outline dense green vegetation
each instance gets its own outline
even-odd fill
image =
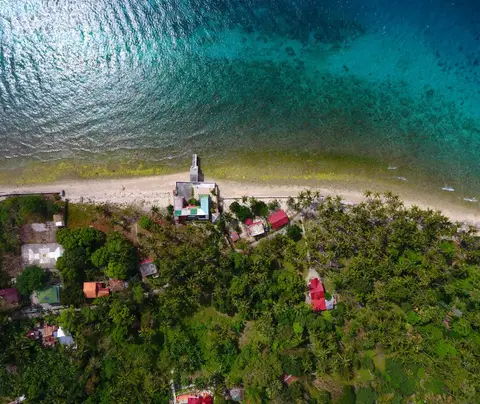
[[[108,235],[92,227],[72,229],[63,229],[57,232],[57,240],[64,248],[63,256],[58,259],[57,267],[62,277],[64,284],[61,296],[61,302],[65,305],[77,305],[83,302],[83,281],[102,280],[106,277],[116,279],[126,279],[130,276],[135,275],[137,260],[135,247],[123,236],[117,232],[113,232]]]
[[[320,200],[308,191],[289,204],[301,213],[306,232],[294,223],[282,234],[239,252],[231,250],[218,226],[207,223],[183,226],[168,224],[158,211],[138,237],[138,250],[141,257],[153,257],[160,275],[141,283],[137,278],[129,280],[129,289],[97,300],[94,309],[75,296],[84,279],[114,275],[128,280],[135,272],[137,257],[131,243],[118,233],[105,234],[92,228],[66,229],[57,234],[66,251],[58,266],[65,284],[61,298],[72,307],[51,319],[72,333],[79,349],[73,351],[59,346],[50,350],[24,338],[30,320],[9,321],[3,316],[0,335],[0,397],[15,397],[24,393],[30,402],[145,403],[169,402],[171,378],[177,387],[191,384],[216,390],[216,402],[223,402],[223,388],[243,384],[247,402],[306,403],[351,403],[452,402],[467,403],[480,402],[480,240],[472,230],[461,229],[436,212],[404,208],[397,197],[370,195],[364,203],[348,208],[337,199]],[[338,304],[333,311],[316,313],[305,304],[306,274],[311,267],[320,272],[328,292],[337,296]],[[284,383],[284,375],[291,375],[291,384]]]
[[[47,275],[45,271],[41,268],[36,266],[29,266],[24,269],[23,273],[18,276],[16,280],[16,287],[21,295],[24,297],[29,297],[35,289],[36,290],[41,289],[46,281]]]
[[[53,200],[34,195],[30,196],[8,198],[0,203],[0,269],[8,264],[9,254],[19,255],[20,251],[20,228],[22,224],[38,221],[52,220],[53,214],[59,212],[61,208],[59,203]],[[5,271],[0,270],[0,288],[8,285],[8,278],[5,274]]]

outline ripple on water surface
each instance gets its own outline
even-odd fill
[[[0,164],[24,162],[26,158],[45,160],[101,155],[107,152],[137,150],[139,158],[150,158],[152,150],[158,150],[158,159],[191,152],[222,153],[227,150],[271,149],[309,151],[378,158],[400,166],[415,167],[434,174],[446,182],[468,183],[480,190],[480,82],[480,27],[469,17],[480,10],[476,2],[458,5],[440,0],[415,2],[412,6],[401,1],[379,3],[359,0],[314,2],[305,0],[225,1],[174,0],[166,1],[103,0],[91,1],[4,0],[0,5]]]

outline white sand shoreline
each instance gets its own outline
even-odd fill
[[[97,203],[109,203],[123,205],[136,205],[147,209],[154,205],[165,207],[173,202],[173,192],[176,181],[186,181],[189,177],[189,172],[157,176],[73,181],[27,186],[0,186],[0,196],[13,193],[25,193],[56,192],[65,191],[65,197],[74,202]],[[362,201],[364,189],[355,189],[350,186],[341,187],[301,185],[292,184],[279,185],[264,183],[239,182],[226,180],[216,180],[223,198],[239,198],[245,195],[249,196],[269,198],[297,196],[299,192],[307,188],[318,190],[324,196],[338,196],[347,201],[357,203]],[[422,208],[428,208],[439,210],[453,221],[459,221],[474,225],[480,228],[480,210],[478,205],[468,209],[450,202],[432,198],[427,195],[411,197],[404,197],[400,195],[406,206],[416,205]],[[206,181],[214,180],[206,177]]]

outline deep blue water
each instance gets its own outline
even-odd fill
[[[210,155],[221,154],[227,150],[270,149],[313,151],[379,158],[399,166],[408,166],[431,172],[446,182],[479,185],[480,173],[480,1],[408,0],[385,1],[241,0],[0,0],[0,165],[24,164],[30,160],[53,160],[65,158],[101,159],[105,152],[158,160],[187,155],[194,151]]]

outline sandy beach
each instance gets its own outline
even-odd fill
[[[92,180],[72,181],[38,185],[24,186],[0,186],[0,195],[35,192],[56,192],[65,191],[65,197],[73,202],[98,203],[110,203],[124,205],[136,205],[148,209],[153,205],[164,207],[173,202],[172,192],[177,181],[186,181],[189,176],[188,172],[157,176]],[[292,184],[278,185],[274,184],[250,182],[241,182],[225,180],[216,180],[222,198],[238,198],[244,195],[267,199],[279,197],[297,196],[300,191],[305,189],[307,185]],[[480,227],[480,212],[478,204],[472,204],[471,209],[446,200],[435,198],[427,194],[423,195],[417,194],[413,196],[399,192],[400,196],[407,206],[416,205],[422,208],[429,208],[441,211],[453,221],[465,222]],[[320,191],[321,195],[328,196],[338,195],[346,201],[358,203],[364,199],[363,193],[365,189],[356,189],[350,185],[346,186],[323,186],[320,182],[318,186],[308,185],[308,187]],[[206,178],[205,181],[216,181],[211,178]]]

